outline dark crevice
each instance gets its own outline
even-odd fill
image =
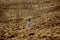
[[[29,36],[34,35],[36,35],[34,33],[30,33]]]
[[[60,23],[56,23],[56,25],[57,27]]]
[[[14,38],[16,36],[12,35],[8,38]]]
[[[13,34],[8,37],[10,38],[14,38],[19,35],[16,33]]]
[[[43,38],[47,38],[47,36],[43,36]]]

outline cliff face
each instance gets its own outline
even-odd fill
[[[60,29],[59,31],[60,27],[60,0],[0,0],[0,40],[60,40],[60,31],[59,33]],[[27,19],[30,18],[32,22],[32,29],[30,30],[28,30],[24,27],[26,27],[26,21],[25,20]]]

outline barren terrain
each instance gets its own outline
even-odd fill
[[[0,0],[0,40],[60,40],[60,0]],[[29,18],[30,18],[32,22],[32,29],[26,29],[26,22],[28,21],[25,21]]]

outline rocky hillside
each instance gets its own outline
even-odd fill
[[[60,0],[0,0],[0,40],[60,40]],[[32,22],[32,29],[30,30],[26,29],[26,21],[27,23],[26,19],[27,19],[30,18]]]

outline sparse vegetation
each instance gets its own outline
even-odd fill
[[[60,0],[25,0],[27,1],[21,0],[16,0],[18,1],[14,0],[0,0],[0,40],[60,40]],[[26,19],[27,19],[30,18],[32,23],[32,29],[27,30],[26,27]]]

